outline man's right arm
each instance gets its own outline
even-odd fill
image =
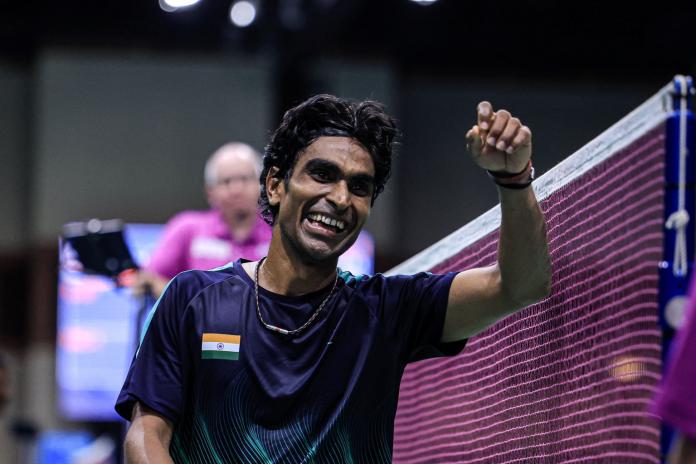
[[[172,436],[173,426],[167,419],[139,403],[135,403],[131,419],[131,424],[126,435],[124,446],[126,463],[131,464],[164,463],[174,463],[168,451]]]

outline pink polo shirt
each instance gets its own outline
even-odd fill
[[[241,258],[256,260],[266,255],[272,236],[271,227],[258,217],[249,237],[241,242],[234,240],[219,210],[212,209],[207,211],[185,211],[174,216],[166,225],[162,237],[152,255],[147,269],[166,278],[171,278],[183,271],[193,269],[205,270],[218,267]]]

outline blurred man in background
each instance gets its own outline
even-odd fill
[[[262,166],[262,159],[259,153],[247,144],[234,142],[222,146],[210,156],[205,166],[205,190],[211,209],[206,211],[185,211],[176,215],[167,223],[164,233],[145,270],[139,274],[137,290],[142,292],[147,285],[155,298],[159,297],[169,280],[182,271],[193,269],[211,269],[241,258],[255,260],[266,255],[271,237],[271,228],[258,215],[258,200],[260,192],[259,177]]]

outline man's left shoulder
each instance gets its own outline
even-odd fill
[[[387,275],[380,273],[369,275],[355,275],[347,271],[343,271],[339,269],[339,278],[343,280],[346,286],[362,293],[383,293],[400,292],[409,289],[416,289],[421,288],[424,290],[429,287],[444,285],[449,286],[456,273],[434,273],[425,271],[412,274],[403,274]]]
[[[434,276],[434,274],[430,272],[420,272],[413,274],[403,274],[387,275],[382,273],[366,274],[354,274],[349,271],[339,268],[338,270],[339,278],[345,282],[348,286],[358,287],[361,286],[384,285],[398,285],[405,282]]]
[[[343,270],[339,268],[338,271],[338,278],[343,281],[346,286],[352,288],[357,288],[368,284],[376,279],[384,278],[383,274],[366,275],[368,274],[354,274],[347,270]]]
[[[348,288],[354,296],[361,295],[365,298],[370,299],[377,297],[379,298],[385,294],[390,293],[392,289],[400,285],[398,281],[393,277],[387,276],[381,273],[369,274],[354,274],[349,271],[344,271],[339,268],[339,279],[344,283],[344,288]]]

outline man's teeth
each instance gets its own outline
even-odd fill
[[[321,222],[327,225],[335,227],[342,231],[345,227],[345,222],[343,221],[332,219],[326,216],[314,213],[309,215],[308,214],[308,218],[314,221]]]

